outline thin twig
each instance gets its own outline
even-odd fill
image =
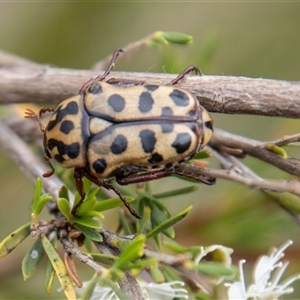
[[[94,244],[101,253],[109,255],[118,256],[120,255],[120,251],[116,247],[115,241],[118,240],[127,241],[132,239],[125,236],[120,236],[115,233],[108,230],[103,226],[99,231],[103,237],[104,241],[102,242],[94,242]],[[124,272],[125,278],[124,280],[119,280],[118,282],[122,290],[133,299],[141,300],[145,299],[140,286],[134,277],[128,271]]]
[[[103,275],[108,272],[108,270],[95,262],[91,257],[83,253],[75,247],[74,243],[73,242],[69,240],[68,236],[64,235],[63,237],[58,231],[58,234],[60,241],[64,247],[64,251],[65,251],[70,254],[72,254],[76,257],[83,263],[89,266],[96,271],[99,275]]]
[[[120,57],[127,57],[139,51],[143,48],[147,46],[152,39],[156,37],[155,36],[156,33],[152,34],[151,34],[139,40],[128,44],[124,47],[122,47],[122,49],[125,53],[126,54]],[[105,70],[109,64],[111,60],[111,54],[110,54],[93,65],[92,69],[95,70],[99,71],[100,70]]]
[[[295,195],[300,197],[300,186],[299,182],[295,181],[273,180],[267,180],[259,178],[247,177],[244,173],[239,171],[234,168],[226,170],[206,168],[201,168],[191,165],[182,163],[175,168],[183,174],[190,173],[196,177],[198,173],[200,178],[204,176],[213,177],[217,178],[224,179],[241,183],[251,188],[256,188],[260,190],[269,191],[284,192],[288,192]]]
[[[274,144],[274,142],[262,142],[252,139],[233,134],[220,129],[215,129],[212,140],[210,141],[210,145],[216,149],[224,146],[235,149],[240,149],[245,153],[249,155],[257,158],[281,169],[288,173],[293,175],[300,176],[300,161],[296,159],[290,157],[288,158],[284,158],[277,154],[265,148],[267,144]],[[294,135],[292,140],[299,139],[300,135]],[[284,140],[276,140],[275,143],[280,143]]]
[[[294,143],[300,142],[300,133],[292,135],[288,136],[285,136],[279,139],[269,142],[265,142],[266,145],[271,144],[273,144],[279,146],[285,146]]]
[[[160,263],[171,267],[178,271],[185,282],[192,288],[201,289],[207,293],[212,293],[212,281],[206,277],[193,270],[186,267],[185,263],[188,259],[188,257],[181,255],[175,255],[177,256],[161,253],[159,253],[146,249],[144,251],[144,256],[147,258],[156,258],[158,261]]]
[[[144,258],[155,258],[159,263],[167,265],[178,271],[187,284],[193,284],[193,286],[197,286],[198,289],[202,289],[209,293],[212,291],[212,283],[209,279],[190,269],[185,266],[185,262],[190,258],[183,255],[172,255],[161,253],[156,252],[148,249],[144,249]],[[105,243],[95,243],[96,246],[101,253],[111,254],[114,255],[118,255],[118,252],[112,252],[112,251],[116,244],[116,240],[125,241],[131,240],[132,237],[121,236],[104,228],[103,227],[100,231],[102,235],[105,240]]]

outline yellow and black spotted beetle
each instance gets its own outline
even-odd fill
[[[204,146],[209,142],[213,131],[213,122],[207,111],[200,105],[195,96],[187,91],[173,86],[191,71],[200,71],[196,66],[190,66],[186,69],[167,85],[163,86],[143,83],[144,82],[112,79],[103,81],[109,74],[122,50],[118,49],[114,53],[108,69],[102,75],[90,80],[83,85],[78,94],[62,102],[55,108],[42,108],[38,115],[31,110],[27,109],[25,118],[34,118],[39,122],[40,128],[44,135],[45,159],[52,169],[42,176],[49,178],[55,171],[50,161],[51,158],[64,168],[74,168],[74,175],[78,192],[81,196],[81,200],[72,212],[75,215],[77,207],[83,202],[85,196],[82,181],[83,176],[98,185],[115,191],[133,215],[138,216],[120,193],[107,179],[114,177],[119,184],[137,183],[177,174],[175,164],[191,159]],[[42,124],[41,115],[47,112],[53,112],[49,122],[45,128]],[[196,178],[207,184],[214,184],[214,179],[204,179]],[[194,177],[190,174],[185,176]]]

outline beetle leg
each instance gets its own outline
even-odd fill
[[[53,108],[48,108],[42,107],[39,112],[39,116],[41,119],[42,114],[43,114],[47,112],[54,112],[55,109]]]
[[[48,166],[52,169],[43,174],[43,177],[47,178],[48,177],[52,176],[55,172],[55,170],[52,164],[51,163],[49,157],[48,159],[48,155],[47,157],[45,154],[44,159],[48,165]]]
[[[167,169],[161,169],[163,170],[154,171],[146,173],[136,174],[133,175],[133,174],[126,177],[116,177],[116,181],[121,185],[125,185],[129,184],[145,182],[147,181],[154,180],[170,176],[175,173],[173,172],[171,172]]]
[[[139,219],[143,218],[142,217],[138,215],[138,214],[131,206],[125,198],[120,192],[120,191],[115,188],[112,184],[107,181],[105,181],[103,180],[101,184],[103,187],[109,190],[113,190],[119,197],[124,204],[125,206],[129,211],[132,215]]]
[[[79,185],[82,184],[82,176],[84,176],[89,180],[96,184],[96,185],[101,186],[109,190],[111,190],[115,192],[119,197],[131,214],[137,218],[141,219],[141,218],[137,213],[131,206],[125,198],[110,182],[103,180],[101,180],[93,176],[86,172],[81,169],[75,169],[75,171],[78,170],[80,173],[81,178],[80,176],[81,183],[79,181],[77,185],[77,180],[80,180],[75,177],[77,190],[81,196],[81,200],[77,203],[75,213],[77,209],[80,206],[84,199],[85,194],[84,193],[83,188],[84,187]],[[73,215],[73,211],[75,207],[74,207],[72,211]]]
[[[193,173],[189,173],[182,171],[179,170],[175,168],[174,171],[175,171],[174,174],[185,177],[193,179],[201,182],[207,185],[211,185],[215,184],[216,180],[216,178],[214,178],[206,176],[206,177],[202,175],[198,175]]]
[[[81,171],[81,169],[75,168],[74,171],[74,176],[76,188],[81,198],[78,202],[72,209],[71,214],[72,212],[72,215],[76,216],[76,212],[79,207],[83,202],[85,198],[84,186],[83,183],[82,179],[83,175]]]
[[[26,109],[25,112],[25,118],[32,118],[36,119],[39,125],[41,131],[44,133],[45,129],[45,128],[41,121],[41,115],[46,112],[52,112],[55,110],[52,108],[41,108],[38,116],[36,113],[30,109]],[[48,157],[45,154],[44,159],[50,168],[52,170],[50,170],[43,174],[43,177],[49,177],[53,175],[55,171],[55,170]]]
[[[92,84],[97,82],[99,81],[103,81],[110,73],[114,66],[118,56],[122,53],[124,53],[124,50],[120,49],[118,49],[114,51],[112,58],[109,64],[107,69],[103,74],[89,80],[82,86],[79,92],[81,94],[83,93],[86,88]]]
[[[186,76],[184,75],[186,75],[194,71],[201,76],[202,75],[203,75],[200,69],[197,67],[193,65],[191,65],[189,66],[174,79],[168,84],[166,85],[174,85],[176,84]]]
[[[215,178],[206,177],[189,173],[181,172],[183,171],[176,170],[176,168],[166,168],[164,169],[150,172],[146,173],[131,175],[133,176],[115,178],[117,179],[116,180],[119,184],[124,185],[135,183],[138,183],[147,181],[154,180],[166,177],[173,175],[177,175],[194,179],[208,185],[211,185],[215,183]]]

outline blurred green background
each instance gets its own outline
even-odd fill
[[[170,46],[156,50],[146,49],[117,64],[117,70],[179,73],[188,64],[197,64],[206,75],[229,75],[290,80],[300,80],[300,3],[222,3],[168,2],[161,3],[133,2],[129,3],[117,2],[105,3],[85,2],[19,3],[0,3],[0,48],[4,50],[40,63],[70,68],[89,68],[100,59],[112,53],[115,49],[142,38],[157,30],[182,32],[194,36],[194,43],[188,46]],[[230,182],[220,180],[212,187],[201,185],[198,191],[187,196],[166,200],[166,205],[175,213],[193,203],[194,207],[192,214],[177,227],[177,240],[184,245],[200,245],[221,244],[234,248],[234,261],[244,258],[250,263],[272,246],[279,246],[288,239],[293,239],[294,245],[288,250],[286,255],[293,263],[289,268],[289,273],[293,274],[300,271],[299,239],[300,227],[277,205],[261,193]],[[29,220],[29,207],[33,194],[34,186],[10,159],[1,152],[0,173],[1,208],[0,213],[0,240]],[[31,241],[28,239],[8,256],[0,260],[0,299],[59,299],[64,296],[54,289],[52,294],[48,295],[43,291],[43,267],[27,282],[23,282],[21,271],[21,261]],[[299,120],[250,116],[222,115],[214,114],[215,126],[235,133],[262,140],[270,140],[297,133],[299,129]],[[291,178],[278,170],[248,157],[246,162],[260,174],[268,178]],[[164,179],[151,183],[153,191],[166,191],[176,184],[179,186],[187,184],[177,179]],[[103,221],[109,229],[115,229],[117,225],[117,214],[109,212],[110,217]],[[284,298],[288,299],[300,298],[300,286],[295,287],[295,293]]]

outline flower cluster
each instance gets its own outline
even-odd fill
[[[283,281],[281,279],[289,263],[280,261],[284,256],[284,251],[293,243],[289,240],[278,249],[274,249],[267,255],[262,255],[257,261],[253,273],[253,283],[247,287],[244,274],[243,267],[245,260],[239,261],[239,281],[231,284],[225,282],[225,285],[228,289],[227,299],[232,300],[275,300],[284,295],[293,292],[292,283],[300,278],[300,274],[295,275]],[[186,299],[190,299],[188,291],[181,287],[185,284],[180,281],[159,284],[153,283],[139,282],[145,299],[153,299],[170,300],[175,298]],[[231,260],[230,255],[232,250],[219,245],[215,245],[208,247],[201,247],[198,254],[195,259],[198,263],[208,255],[213,256],[217,256],[221,261],[227,265],[231,265]],[[97,285],[90,300],[98,299],[101,300],[119,300],[119,298],[111,287],[104,287]],[[81,296],[90,282],[85,282],[82,288],[77,289],[77,293]],[[218,285],[225,278],[221,278],[217,282]]]
[[[240,261],[239,265],[240,277],[240,281],[230,284],[225,284],[228,288],[228,297],[230,300],[265,299],[277,299],[284,294],[293,293],[293,288],[289,286],[296,280],[300,279],[300,275],[298,274],[293,276],[282,282],[280,282],[281,278],[289,263],[280,261],[284,254],[285,249],[292,244],[292,241],[288,241],[278,249],[274,249],[269,255],[264,255],[259,258],[256,264],[253,274],[253,282],[247,289],[246,287],[243,269],[244,260]]]

